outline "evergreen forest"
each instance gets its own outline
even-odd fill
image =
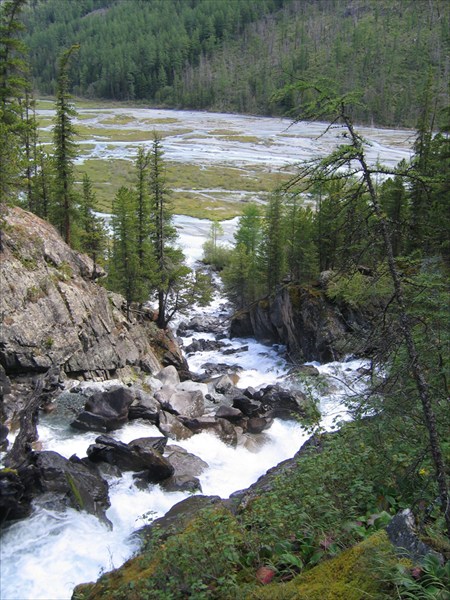
[[[431,73],[438,91],[435,100],[439,108],[448,102],[450,8],[445,0],[226,0],[63,0],[32,0],[24,11],[25,41],[29,49],[33,84],[40,94],[53,94],[57,73],[57,57],[63,48],[80,43],[79,56],[71,68],[71,92],[78,96],[119,100],[144,101],[153,105],[269,115],[282,114],[297,104],[295,93],[285,96],[282,105],[271,102],[274,91],[300,78],[331,77],[338,82],[340,93],[363,89],[363,105],[353,108],[354,121],[386,126],[413,127],[417,124],[419,99]]]

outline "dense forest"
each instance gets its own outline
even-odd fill
[[[436,101],[438,108],[448,103],[450,10],[446,0],[229,0],[137,0],[133,2],[121,0],[33,0],[25,13],[26,43],[30,50],[31,68],[36,89],[42,94],[53,94],[57,69],[55,58],[65,46],[80,43],[80,53],[71,70],[72,92],[83,97],[146,101],[153,104],[259,114],[281,114],[296,104],[296,95],[286,96],[282,105],[272,102],[272,95],[279,88],[300,78],[331,76],[339,83],[341,93],[359,89],[364,90],[364,107],[353,107],[356,121],[387,126],[416,126],[419,100],[431,72],[437,90]]]

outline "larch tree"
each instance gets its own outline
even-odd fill
[[[306,161],[293,181],[295,183],[304,178],[319,182],[334,177],[338,179],[349,178],[358,183],[360,193],[365,196],[373,214],[378,234],[381,239],[389,276],[391,280],[393,293],[390,304],[395,306],[396,329],[399,333],[407,357],[405,367],[414,385],[421,408],[423,423],[428,436],[428,447],[434,467],[441,508],[444,516],[448,535],[450,535],[450,506],[447,477],[447,471],[436,414],[437,405],[432,403],[437,390],[432,391],[429,381],[430,371],[424,368],[426,361],[414,330],[416,319],[408,309],[406,283],[401,269],[395,257],[389,220],[383,210],[376,182],[376,176],[380,174],[391,175],[396,174],[377,165],[372,168],[367,161],[365,150],[365,141],[357,131],[350,115],[350,107],[359,101],[359,94],[352,93],[341,96],[335,93],[333,83],[325,79],[314,83],[299,81],[294,85],[300,93],[307,93],[308,101],[302,106],[296,119],[332,120],[329,126],[340,125],[343,129],[343,138],[345,142],[329,155],[320,160]],[[427,180],[426,172],[422,180],[423,185]],[[420,177],[420,172],[416,172],[416,183]],[[440,365],[433,365],[437,369],[441,369]]]

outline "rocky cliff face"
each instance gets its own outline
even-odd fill
[[[3,236],[4,249],[0,256],[1,313],[0,350],[0,364],[9,376],[32,375],[56,366],[70,377],[95,377],[103,379],[119,375],[120,370],[128,366],[138,367],[147,372],[158,372],[163,364],[175,363],[179,367],[186,366],[175,342],[154,324],[149,315],[128,321],[125,315],[123,298],[104,289],[94,281],[93,263],[88,257],[74,251],[65,244],[52,226],[34,215],[18,208],[12,208],[7,211]]]
[[[346,355],[353,353],[360,354],[364,352],[363,343],[370,325],[370,310],[356,311],[347,305],[334,303],[326,297],[325,286],[309,287],[291,285],[283,288],[272,298],[267,298],[255,303],[247,310],[238,312],[232,319],[230,333],[231,337],[242,337],[251,336],[262,341],[286,344],[291,360],[302,362],[314,360],[325,362],[342,359]]]

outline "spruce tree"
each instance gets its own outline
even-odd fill
[[[82,193],[80,199],[80,206],[78,227],[79,229],[79,249],[89,255],[93,262],[93,272],[92,277],[94,280],[97,276],[97,266],[103,255],[106,248],[107,240],[107,236],[103,219],[95,214],[96,199],[89,176],[85,173],[83,176],[82,189]]]
[[[53,193],[54,197],[52,220],[59,230],[66,243],[71,245],[72,223],[76,214],[76,194],[74,186],[74,162],[76,155],[76,144],[75,140],[76,132],[73,122],[73,118],[76,114],[69,92],[69,71],[70,61],[73,55],[79,49],[79,45],[73,45],[62,53],[59,60],[59,68],[56,91],[56,113],[53,130],[54,152],[54,168],[55,172]]]
[[[118,191],[113,201],[111,222],[112,232],[112,246],[108,264],[108,279],[107,283],[109,288],[125,296],[127,307],[127,318],[130,319],[130,310],[132,302],[144,302],[147,298],[146,291],[142,286],[142,281],[139,275],[139,259],[137,249],[137,234],[135,204],[135,199],[133,191],[122,186]]]
[[[149,170],[149,188],[151,219],[153,226],[150,232],[155,260],[155,285],[157,290],[158,306],[158,326],[164,329],[167,325],[167,304],[170,288],[173,283],[173,275],[182,260],[182,255],[174,249],[172,245],[176,238],[176,232],[172,222],[172,214],[170,208],[169,190],[166,185],[165,169],[161,139],[155,134],[149,157],[150,161]]]
[[[4,216],[7,204],[12,203],[20,185],[20,179],[23,163],[23,158],[21,148],[23,124],[21,117],[21,102],[28,88],[28,83],[26,78],[27,64],[24,59],[25,48],[20,38],[23,27],[19,17],[26,0],[8,0],[0,4],[0,252],[2,248],[2,235]]]

